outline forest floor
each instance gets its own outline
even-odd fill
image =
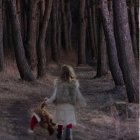
[[[73,139],[76,140],[138,140],[139,135],[138,122],[139,115],[138,111],[139,105],[137,104],[131,104],[127,102],[126,93],[124,87],[119,87],[115,88],[112,80],[110,74],[104,77],[94,79],[95,74],[95,69],[88,66],[83,67],[75,67],[76,73],[80,82],[80,89],[85,98],[87,102],[87,106],[84,108],[77,108],[76,114],[78,124],[73,129]],[[9,69],[7,72],[0,74],[0,140],[56,140],[55,135],[50,137],[48,135],[47,131],[39,127],[36,127],[34,134],[29,134],[28,129],[31,113],[31,109],[40,103],[46,96],[50,97],[53,91],[53,81],[56,77],[59,69],[52,65],[48,68],[48,72],[46,78],[31,83],[19,80],[18,74]],[[55,105],[49,105],[47,108],[49,112],[53,113],[55,109]]]

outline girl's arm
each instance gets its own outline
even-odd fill
[[[76,87],[77,101],[78,105],[82,106],[86,106],[86,102],[83,96],[80,91],[79,87],[79,83],[80,82],[76,81]]]
[[[50,98],[45,101],[45,104],[53,103],[56,98],[57,85],[56,79],[54,82],[54,90],[53,94]]]

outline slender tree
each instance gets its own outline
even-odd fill
[[[44,15],[45,7],[45,0],[40,0],[39,2],[40,14],[40,19],[42,20]]]
[[[131,41],[129,25],[128,20],[128,16],[127,9],[126,0],[113,0],[114,20],[114,21],[116,24],[117,30],[115,30],[117,33],[118,39],[118,43],[117,47],[119,59],[120,66],[123,74],[123,77],[126,87],[128,98],[130,102],[138,102],[139,100],[139,91],[138,76],[135,64],[134,56],[132,46],[132,41]]]
[[[63,33],[63,43],[64,41],[63,45],[64,43],[63,48],[67,51],[68,51],[69,45],[69,39],[68,34],[69,36],[68,29],[68,24],[66,12],[66,4],[65,0],[59,0],[61,1],[61,5],[62,19],[62,23],[63,29],[62,27]]]
[[[58,11],[57,6],[57,0],[54,0],[52,12],[52,47],[51,45],[52,55],[53,61],[58,62],[58,49],[57,44],[58,46],[57,41],[57,11],[58,13],[57,9]]]
[[[58,29],[57,36],[57,42],[58,46],[57,44],[58,52],[58,57],[60,57],[60,52],[62,41],[61,42],[62,36],[60,35],[62,35],[61,31],[62,32],[61,30],[62,28],[61,24],[62,26],[62,20],[61,9],[61,5],[59,0],[57,0],[57,12],[58,10],[57,15],[57,25]]]
[[[97,53],[97,41],[98,43],[97,38],[98,38],[97,35],[97,31],[98,17],[98,9],[97,11],[98,7],[97,4],[97,0],[90,0],[91,10],[92,17],[92,21],[93,25],[92,24],[93,28],[94,40],[95,46],[95,50]]]
[[[135,14],[135,10],[134,1],[132,0],[130,2],[130,13],[131,21],[130,19],[131,23],[131,29],[132,35],[131,33],[132,38],[132,42],[133,50],[136,61],[137,64],[138,62],[137,63],[138,59],[138,51],[137,47],[138,49],[137,44],[137,30],[136,25]]]
[[[24,48],[22,40],[20,25],[16,9],[16,5],[15,0],[8,0],[9,9],[9,13],[11,16],[13,35],[15,44],[14,46],[17,65],[20,75],[23,80],[32,81],[34,80],[33,73],[32,75],[31,70],[27,62],[25,55]]]
[[[108,72],[108,68],[107,53],[106,42],[104,32],[102,25],[102,23],[100,23],[100,37],[98,43],[98,50],[97,65],[97,72],[96,77],[100,77],[107,74]]]
[[[27,28],[28,26],[27,35],[27,40],[26,53],[27,59],[32,69],[34,69],[37,60],[36,59],[36,41],[37,29],[36,31],[37,27],[37,11],[36,13],[37,9],[37,4],[39,0],[29,0],[29,5],[28,20],[28,24]]]
[[[78,65],[85,64],[86,64],[86,60],[85,49],[86,33],[86,25],[87,25],[86,21],[87,23],[85,13],[86,5],[86,1],[84,0],[80,0],[79,15],[79,37],[78,52]]]
[[[71,34],[72,26],[72,22],[71,9],[70,0],[65,0],[66,6],[66,14],[67,18],[68,30],[68,47],[71,49],[72,48],[71,43]]]
[[[37,46],[37,50],[38,64],[38,77],[43,77],[46,73],[46,56],[45,41],[46,33],[49,22],[50,16],[52,9],[53,0],[47,0],[47,2],[45,2],[45,10],[43,18],[40,29],[39,33],[39,37]]]
[[[113,78],[116,86],[118,85],[122,85],[124,84],[121,70],[119,64],[117,55],[117,51],[115,39],[113,29],[113,22],[112,24],[111,19],[109,15],[107,0],[100,0],[101,9],[102,21],[105,34],[106,41],[107,45],[107,51],[108,55],[109,65],[112,75]]]
[[[0,70],[1,72],[4,68],[4,58],[3,45],[3,25],[2,12],[2,0],[0,2]]]
[[[139,29],[139,0],[134,0],[135,4],[135,13],[136,27],[137,32]],[[138,56],[139,58],[139,32],[136,33],[137,39],[137,44]]]
[[[86,26],[89,26],[89,34],[91,45],[93,58],[97,57],[96,56],[96,45],[94,33],[95,30],[94,29],[93,17],[93,13],[92,8],[93,8],[91,2],[91,0],[88,0],[86,1],[87,5],[87,9],[88,21],[88,25]]]

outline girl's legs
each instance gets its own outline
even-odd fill
[[[72,140],[72,124],[68,124],[66,127],[66,136],[65,140]]]
[[[61,140],[62,139],[63,129],[63,125],[58,125],[57,132],[57,136],[58,140]]]

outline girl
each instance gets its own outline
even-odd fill
[[[77,79],[74,71],[72,67],[67,65],[63,65],[65,66],[62,66],[60,77],[54,82],[54,91],[53,96],[43,102],[42,106],[46,105],[44,104],[54,103],[56,106],[56,111],[54,117],[54,122],[56,122],[58,124],[57,133],[58,131],[57,136],[58,140],[61,140],[63,135],[63,129],[65,126],[65,140],[72,140],[72,129],[73,125],[76,125],[75,110],[74,106],[75,107],[77,105],[85,106],[86,104],[84,99],[79,89],[79,83]]]

